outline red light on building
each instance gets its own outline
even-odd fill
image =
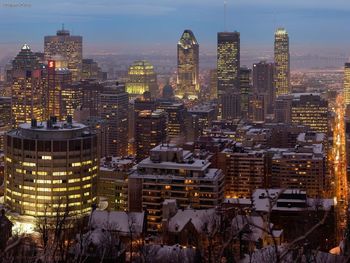
[[[55,61],[51,60],[49,60],[48,63],[48,67],[52,69],[53,68],[55,68]]]

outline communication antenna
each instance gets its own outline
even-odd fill
[[[227,20],[226,22],[227,18],[227,0],[224,0],[224,30],[226,33],[227,29]]]

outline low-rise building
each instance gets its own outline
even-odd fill
[[[179,208],[184,208],[190,206],[196,209],[205,209],[212,208],[218,205],[223,201],[224,195],[224,175],[220,169],[209,168],[211,164],[208,160],[195,158],[192,152],[184,150],[171,144],[160,145],[151,150],[150,157],[145,159],[135,166],[134,170],[129,176],[128,184],[129,190],[129,211],[141,211],[145,209],[148,211],[147,219],[149,231],[159,231],[161,228],[162,212],[161,214],[162,204],[165,199],[175,199]]]

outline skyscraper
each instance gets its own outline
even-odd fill
[[[276,96],[286,94],[291,92],[290,85],[290,64],[289,41],[289,37],[287,31],[283,28],[278,28],[275,33],[274,49],[275,71],[275,82]]]
[[[185,30],[182,35],[177,45],[177,83],[176,96],[180,98],[185,98],[194,99],[198,98],[199,88],[199,45],[192,31],[190,30]]]
[[[45,36],[44,41],[44,51],[46,60],[51,60],[54,56],[59,55],[63,57],[68,63],[68,68],[72,73],[72,80],[76,81],[81,79],[82,69],[82,36],[72,36],[69,31],[63,28],[60,30],[58,30],[56,36]]]
[[[47,80],[47,88],[45,94],[45,119],[47,119],[51,116],[56,116],[59,120],[63,120],[66,116],[65,111],[66,113],[65,105],[68,101],[64,100],[66,99],[68,100],[71,98],[65,98],[62,96],[67,88],[71,85],[72,81],[72,75],[70,71],[66,67],[66,61],[62,62],[58,60],[49,60],[48,63],[48,67],[47,71],[48,75]],[[71,116],[74,114],[70,114]]]
[[[11,77],[12,81],[11,90],[11,103],[12,111],[11,118],[13,127],[17,127],[18,124],[29,122],[34,118],[40,121],[43,119],[43,95],[45,83],[45,79],[43,76],[42,66],[39,62],[37,58],[30,49],[28,45],[25,44],[19,53],[15,58],[12,63]]]
[[[217,87],[219,103],[219,115],[224,119],[234,119],[239,118],[241,113],[240,109],[241,97],[240,90],[239,86],[240,82],[239,76],[240,72],[240,33],[235,31],[235,32],[218,32],[217,55],[217,78],[218,82]]]
[[[241,102],[241,111],[242,117],[247,117],[248,115],[249,99],[251,96],[253,92],[252,91],[252,86],[251,81],[252,71],[250,68],[246,67],[241,67],[240,70],[240,75],[239,73],[240,79],[239,83]]]
[[[117,84],[117,85],[108,86],[104,87],[104,88],[100,95],[100,117],[105,121],[107,128],[107,143],[106,152],[101,154],[104,156],[108,155],[115,156],[126,156],[128,152],[128,94],[125,90],[125,87],[122,85]]]
[[[152,149],[161,143],[165,143],[167,135],[167,130],[166,132],[167,124],[167,114],[162,110],[151,111],[149,110],[145,110],[139,112],[136,118],[136,128],[135,137],[136,153],[136,157],[137,161],[141,161],[149,156],[151,148]]]
[[[126,84],[126,90],[132,98],[133,97],[142,96],[145,91],[151,92],[151,96],[155,98],[159,96],[159,93],[157,81],[157,76],[154,71],[154,67],[147,61],[144,60],[140,61],[136,61],[129,67],[128,74],[128,78]]]
[[[261,61],[258,63],[253,64],[253,87],[254,91],[259,95],[264,97],[265,113],[273,114],[274,110],[275,99],[274,78],[274,67],[273,63],[268,63],[265,61]]]
[[[350,105],[350,63],[345,63],[344,70],[344,82],[343,86],[344,92],[344,98],[345,104],[346,106]]]
[[[218,83],[217,87],[219,96],[225,92],[229,90],[238,89],[239,85],[240,57],[240,32],[219,32],[217,42],[217,77]]]

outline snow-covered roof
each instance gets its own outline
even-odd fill
[[[95,229],[101,229],[119,232],[122,234],[126,234],[130,233],[130,227],[132,228],[133,234],[141,234],[143,229],[145,213],[143,212],[129,212],[129,213],[122,211],[100,211],[96,210],[91,213],[90,218],[90,226]]]
[[[182,210],[178,210],[176,214],[169,220],[168,226],[168,230],[171,232],[180,232],[187,224],[187,223],[191,222],[198,232],[202,232],[204,227],[205,227],[205,224],[208,224],[209,231],[218,218],[216,214],[215,208],[203,210],[197,210],[189,208]]]

